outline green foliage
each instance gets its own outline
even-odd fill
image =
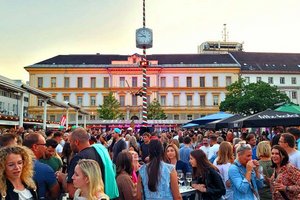
[[[100,119],[108,119],[106,120],[120,119],[124,117],[123,113],[120,112],[119,107],[120,109],[120,104],[116,98],[114,97],[112,92],[110,92],[108,96],[105,98],[104,99],[104,103],[101,105],[99,105],[99,109],[97,109],[98,114]]]
[[[276,108],[275,104],[283,102],[290,102],[289,98],[285,93],[281,93],[276,86],[272,86],[267,83],[261,81],[257,83],[246,84],[244,79],[240,78],[236,82],[227,87],[228,93],[226,96],[225,100],[221,102],[220,106],[220,110],[225,111],[229,111],[232,113],[240,114],[249,115],[263,111],[269,108],[274,109]]]
[[[148,106],[147,115],[148,113],[148,119],[153,120],[159,120],[159,119],[163,120],[167,118],[167,117],[164,112],[163,109],[162,109],[160,104],[157,99],[154,99]]]

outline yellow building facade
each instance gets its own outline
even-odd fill
[[[100,104],[101,106],[106,95],[112,92],[121,105],[121,110],[127,120],[142,118],[142,98],[135,95],[142,87],[142,68],[138,67],[141,56],[137,54],[129,55],[107,55],[95,54],[93,55],[59,55],[32,65],[25,67],[29,74],[29,82],[30,86],[35,87],[44,91],[52,94],[52,97],[59,101],[66,101],[80,106],[89,113],[88,120],[89,125],[98,122],[97,110]],[[219,111],[219,105],[221,101],[225,99],[226,87],[237,80],[240,73],[240,66],[230,54],[159,54],[146,56],[151,65],[147,68],[147,92],[148,104],[155,99],[159,101],[169,120],[188,121],[209,114]],[[41,102],[36,96],[30,95],[28,112],[34,117],[42,118],[43,109]],[[53,121],[59,121],[64,109],[48,106],[47,119]],[[69,112],[70,121],[75,120],[75,113]],[[83,117],[79,117],[79,121]]]

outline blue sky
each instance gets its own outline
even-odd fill
[[[14,79],[28,80],[28,74],[24,69],[24,67],[60,54],[92,54],[96,53],[111,54],[126,54],[143,53],[135,47],[135,29],[142,27],[142,0],[0,0],[0,65],[1,75]],[[230,41],[244,42],[244,51],[269,52],[295,52],[300,53],[300,27],[298,23],[300,16],[299,8],[300,4],[299,0],[181,0],[146,0],[146,26],[153,29],[154,37],[153,48],[148,50],[148,54],[165,53],[197,53],[197,45],[209,40],[222,40],[222,34],[223,24],[226,23]]]

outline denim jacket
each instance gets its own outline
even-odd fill
[[[233,191],[233,199],[236,200],[244,199],[251,200],[255,200],[254,195],[251,189],[250,184],[246,178],[245,179],[246,168],[237,160],[235,160],[234,164],[231,165],[229,169],[229,177]],[[263,186],[263,177],[259,178],[261,179],[256,178],[256,174],[253,170],[251,173],[251,181],[253,185],[253,187],[257,194],[258,194],[258,189],[262,188]]]

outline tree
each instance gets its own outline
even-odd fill
[[[272,86],[267,83],[260,81],[256,83],[252,83],[248,84],[245,83],[245,79],[239,78],[236,82],[227,87],[228,94],[226,94],[225,100],[221,102],[220,106],[220,110],[225,111],[229,111],[233,113],[240,114],[249,115],[257,113],[265,110],[269,108],[271,109],[275,109],[277,104],[283,102],[290,102],[290,100],[286,94],[280,92],[276,86]]]
[[[120,112],[119,107],[120,109],[120,104],[113,95],[113,94],[111,91],[108,96],[105,98],[104,99],[104,103],[101,105],[99,105],[99,109],[97,111],[99,115],[99,118],[102,119],[112,120],[113,119],[119,119],[124,117],[123,113]]]
[[[156,120],[161,119],[163,120],[167,118],[167,117],[164,112],[163,109],[162,109],[160,104],[157,99],[155,99],[148,105],[148,109],[147,111],[148,115],[148,119],[154,119]]]

